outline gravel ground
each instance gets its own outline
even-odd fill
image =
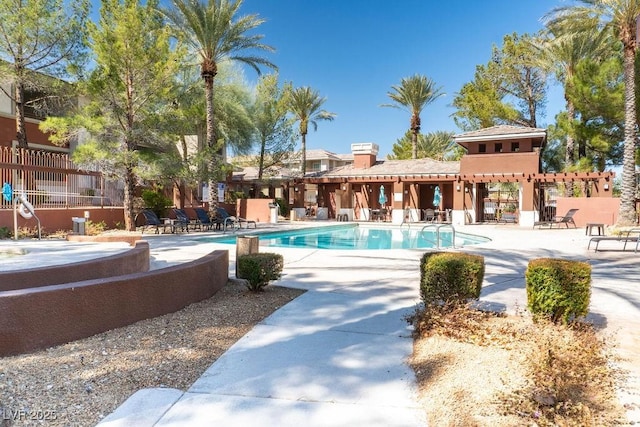
[[[114,410],[137,390],[148,387],[169,387],[185,390],[224,352],[258,323],[277,309],[305,291],[269,285],[263,293],[250,293],[242,283],[232,281],[210,299],[191,305],[178,312],[138,322],[132,325],[35,353],[11,357],[0,358],[0,427],[34,425],[57,426],[92,426]]]
[[[264,292],[256,294],[248,292],[240,282],[231,282],[210,299],[191,305],[180,311],[32,354],[0,358],[0,427],[19,426],[92,426],[113,411],[137,390],[149,387],[168,387],[186,390],[217,358],[265,317],[305,291],[275,286],[267,286]],[[526,348],[505,348],[501,346],[479,346],[438,336],[416,338],[411,362],[417,377],[421,403],[432,426],[522,426],[523,419],[503,414],[497,403],[497,396],[514,390],[526,383],[523,359],[527,353]]]

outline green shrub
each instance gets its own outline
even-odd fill
[[[565,324],[576,318],[587,314],[591,291],[591,267],[588,263],[576,261],[545,258],[531,260],[525,273],[528,308],[534,316],[542,316],[547,317],[556,324],[560,321]]]
[[[423,255],[420,265],[421,272],[420,289],[421,298],[426,305],[456,302],[465,302],[469,299],[479,299],[484,273],[484,256],[450,252],[432,252]]]
[[[290,211],[289,204],[287,200],[282,198],[276,198],[275,201],[277,204],[279,208],[279,213],[278,211],[279,216],[287,217]]]
[[[1,227],[0,228],[0,239],[7,239],[12,237],[12,231],[7,227],[3,226]]]
[[[166,209],[172,206],[172,201],[161,193],[157,191],[149,190],[143,190],[141,195],[144,202],[144,207],[152,210],[159,218],[164,217]]]
[[[238,278],[242,278],[248,280],[247,287],[252,291],[257,292],[262,290],[270,281],[280,279],[283,267],[283,255],[272,253],[256,253],[254,254],[249,254],[238,257],[237,262],[237,274]]]
[[[106,222],[102,221],[98,222],[94,222],[90,220],[87,220],[85,224],[85,234],[91,236],[95,236],[100,234],[104,232],[107,228]]]

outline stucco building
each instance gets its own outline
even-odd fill
[[[523,226],[533,226],[535,222],[555,216],[555,207],[549,205],[548,188],[562,182],[579,183],[589,198],[612,198],[614,172],[564,173],[543,173],[541,169],[541,155],[546,143],[546,129],[502,125],[456,135],[453,140],[468,151],[459,162],[443,162],[430,159],[404,160],[377,160],[378,146],[372,143],[352,144],[353,163],[330,170],[306,175],[303,183],[317,185],[317,204],[328,209],[329,217],[345,216],[351,220],[368,220],[373,217],[386,219],[396,223],[422,220],[426,209],[436,210],[439,219],[457,224],[482,222],[488,219],[488,205],[492,210],[491,220],[499,221],[508,219]],[[511,199],[493,198],[490,190],[502,183],[509,183],[516,193]],[[296,197],[296,206],[304,202],[301,198]],[[511,216],[504,215],[508,209],[514,212]],[[607,213],[606,218],[616,219]]]

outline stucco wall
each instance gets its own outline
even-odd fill
[[[569,198],[563,197],[558,197],[556,203],[556,215],[560,216],[564,215],[571,209],[575,208],[579,209],[573,217],[575,222],[578,227],[582,227],[589,223],[602,223],[606,225],[611,225],[616,224],[620,205],[620,199],[611,197],[593,197],[589,198],[583,197],[573,197]]]
[[[15,117],[2,114],[0,114],[0,146],[11,146],[16,139],[16,128]],[[26,118],[25,125],[28,141],[31,143],[54,147],[56,147],[50,143],[47,135],[40,131],[38,121]]]
[[[122,276],[28,289],[0,292],[0,348],[0,356],[25,353],[83,338],[149,318],[177,311],[192,303],[211,297],[228,282],[228,251],[214,251],[200,259],[168,268]]]
[[[104,221],[109,228],[114,228],[116,224],[124,222],[123,207],[107,207],[103,208],[80,208],[70,209],[58,208],[36,209],[35,213],[40,220],[43,230],[50,232],[61,230],[71,231],[73,227],[72,217],[84,217],[84,212],[89,210],[91,222],[97,223]],[[0,227],[6,227],[13,231],[14,224],[13,215],[13,209],[0,210]],[[37,222],[35,218],[27,220],[17,214],[18,224],[19,227],[37,227]]]
[[[270,210],[269,205],[274,202],[274,199],[238,199],[237,202],[236,211],[240,217],[258,222],[270,222]]]
[[[37,268],[0,272],[0,292],[75,282],[86,280],[118,276],[135,273],[145,272],[149,270],[149,244],[145,241],[138,241],[133,249],[115,255],[78,262]]]

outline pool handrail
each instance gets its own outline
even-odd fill
[[[421,230],[420,233],[423,233],[425,229],[430,228],[436,228],[436,238],[434,243],[435,243],[437,249],[441,249],[440,242],[441,244],[440,233],[440,229],[443,227],[450,227],[452,231],[452,243],[451,247],[455,249],[455,229],[452,224],[448,223],[440,223],[442,224],[434,223],[425,225]]]

